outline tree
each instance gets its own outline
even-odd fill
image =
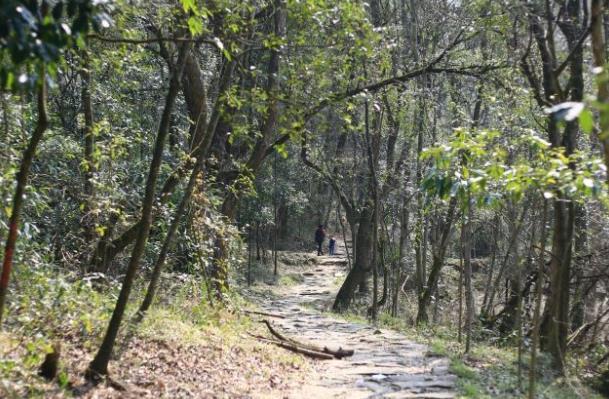
[[[95,22],[96,27],[109,26],[109,19],[105,13],[98,13],[90,1],[82,1],[56,2],[53,7],[45,1],[40,4],[36,2],[24,3],[11,0],[0,6],[0,19],[6,22],[0,30],[0,55],[9,59],[8,65],[4,64],[0,70],[0,83],[6,89],[17,89],[20,85],[33,87],[37,87],[37,105],[38,119],[34,131],[24,152],[16,178],[16,185],[13,197],[9,223],[9,230],[5,245],[0,282],[0,327],[2,320],[15,248],[17,239],[24,194],[33,160],[39,143],[48,126],[47,95],[47,71],[53,71],[63,54],[63,50],[82,38],[88,32],[91,21]],[[38,71],[35,75],[21,74],[16,81],[15,76],[22,68],[31,66]],[[65,13],[72,22],[71,28],[61,22]]]
[[[521,60],[521,67],[533,90],[540,106],[555,105],[567,100],[578,102],[583,99],[583,54],[581,38],[587,35],[582,18],[582,3],[578,1],[570,1],[559,6],[557,25],[567,41],[570,53],[562,63],[557,59],[553,19],[554,11],[552,7],[542,9],[541,4],[533,4],[529,7],[527,16],[529,27],[542,63],[541,82],[538,81],[528,60],[528,50]],[[569,284],[575,211],[567,193],[558,192],[554,201],[554,219],[550,282],[552,294],[546,304],[542,329],[542,346],[551,352],[557,365],[562,368],[566,348],[569,320]],[[555,114],[550,114],[547,123],[547,131],[549,140],[555,148],[565,147],[567,156],[573,153],[576,148],[578,128],[578,120],[567,120],[565,126],[562,130]],[[565,87],[561,87],[559,76],[568,68],[570,75]]]
[[[114,345],[127,304],[131,290],[149,235],[152,218],[152,212],[157,180],[162,161],[164,146],[169,130],[169,125],[180,83],[186,55],[190,49],[189,43],[179,45],[175,67],[172,73],[154,147],[154,154],[151,162],[145,189],[145,193],[142,203],[141,217],[139,234],[134,244],[126,274],[124,278],[118,298],[104,338],[98,352],[89,365],[87,372],[87,378],[93,380],[108,374],[108,366]]]

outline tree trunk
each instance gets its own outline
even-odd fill
[[[426,284],[418,298],[418,306],[416,322],[420,325],[428,322],[428,308],[431,302],[432,297],[440,276],[441,269],[443,268],[445,255],[449,243],[452,230],[452,226],[456,205],[456,200],[453,196],[450,200],[444,221],[442,226],[441,237],[436,249],[434,252],[430,272]]]
[[[162,269],[172,244],[183,215],[192,197],[197,181],[197,179],[201,171],[201,167],[203,160],[199,160],[192,172],[187,186],[180,202],[174,213],[174,215],[165,238],[160,252],[154,265],[147,291],[138,311],[138,318],[141,320],[151,305],[158,287]]]
[[[143,198],[139,233],[134,245],[131,256],[119,295],[103,341],[95,357],[90,364],[86,373],[89,380],[97,380],[99,376],[108,374],[108,365],[119,329],[127,304],[134,279],[148,239],[152,218],[152,212],[158,175],[162,161],[164,146],[168,133],[171,116],[180,85],[180,80],[185,56],[189,49],[190,45],[184,44],[180,46],[177,62],[171,77],[169,87],[154,146],[153,154],[147,179],[144,198]]]
[[[10,276],[14,252],[18,234],[21,212],[23,205],[24,195],[32,162],[33,162],[37,147],[44,133],[48,126],[48,118],[46,101],[47,97],[46,75],[44,67],[41,67],[40,81],[39,83],[37,105],[38,117],[35,129],[25,150],[21,161],[19,170],[16,176],[16,184],[15,191],[12,202],[12,208],[10,214],[8,235],[5,244],[4,256],[2,266],[2,272],[0,278],[0,330],[2,326],[2,321]]]
[[[401,208],[400,221],[399,249],[398,247],[399,258],[397,264],[397,274],[393,292],[392,311],[392,316],[397,317],[399,306],[399,295],[403,278],[408,274],[406,263],[407,250],[409,243],[409,211],[406,203],[404,203]]]
[[[493,247],[492,251],[491,260],[487,272],[486,286],[484,296],[482,301],[482,305],[481,314],[483,318],[487,319],[490,315],[486,313],[488,298],[489,300],[493,279],[493,272],[496,264],[497,252],[498,248],[499,224],[500,220],[499,217],[499,213],[497,212],[493,220]]]
[[[575,213],[573,203],[567,194],[559,192],[554,202],[554,218],[552,252],[552,256],[550,264],[550,296],[547,301],[542,329],[542,347],[552,355],[555,366],[563,372],[567,336],[569,328],[569,287]],[[566,4],[564,16],[556,22],[566,39],[571,54],[568,65],[571,73],[568,82],[569,101],[583,101],[583,49],[578,42],[583,32],[581,13],[581,4],[578,0]],[[567,122],[561,135],[555,119],[551,117],[548,121],[548,133],[553,148],[564,147],[567,156],[572,154],[576,148],[576,143],[579,127],[577,120]],[[576,165],[570,164],[571,169]],[[553,80],[558,80],[556,75]]]
[[[348,246],[346,232],[341,212],[341,205],[339,200],[336,208],[337,218],[341,227],[342,236],[346,255],[349,269],[350,270],[352,269],[352,265],[351,256]]]
[[[372,147],[372,139],[370,134],[369,119],[369,104],[367,99],[365,105],[365,126],[366,146],[370,179],[370,188],[372,192],[373,200],[372,227],[372,254],[371,259],[373,275],[373,290],[371,312],[372,322],[376,324],[378,313],[378,267],[377,263],[378,251],[378,234],[380,205],[379,201],[378,184],[376,173],[375,159]]]
[[[270,141],[275,131],[277,120],[279,116],[278,92],[279,86],[279,71],[281,56],[281,49],[273,48],[269,60],[267,75],[266,92],[269,98],[267,114],[262,129],[262,137],[258,139],[244,169],[255,175],[262,165],[268,153]],[[227,275],[228,271],[228,258],[217,258],[228,256],[228,245],[227,238],[220,234],[216,240],[216,249],[212,263],[212,279],[217,297],[222,297],[223,293],[228,287]],[[274,32],[277,37],[284,38],[286,29],[286,5],[285,0],[275,0]],[[228,222],[234,221],[236,210],[239,203],[239,198],[234,189],[229,191],[222,204],[222,213]]]
[[[606,36],[609,32],[605,30],[605,37],[603,34],[603,16],[605,13],[603,0],[592,0],[591,7],[591,25],[592,31],[591,36],[593,60],[596,67],[604,68],[602,73],[597,81],[597,100],[602,104],[609,102],[609,82],[607,79],[608,73],[606,67]],[[600,131],[597,136],[602,145],[605,165],[607,167],[606,176],[607,185],[609,182],[609,111],[603,108],[600,112]]]
[[[570,271],[573,231],[574,212],[572,203],[567,203],[562,200],[555,200],[554,205],[554,219],[552,249],[552,257],[550,263],[550,296],[547,301],[542,329],[541,345],[543,349],[550,352],[554,360],[555,366],[562,370],[564,366],[564,357],[566,353],[566,344],[569,328],[569,291]]]
[[[367,274],[370,270],[373,240],[372,234],[373,224],[373,214],[372,205],[370,204],[362,210],[358,225],[357,234],[354,240],[355,246],[354,264],[338,292],[333,305],[333,310],[337,312],[344,312],[348,309],[355,293],[357,289],[365,279]]]
[[[83,132],[84,142],[84,191],[84,214],[83,223],[85,236],[85,240],[89,243],[95,238],[95,224],[92,213],[94,197],[94,192],[93,179],[95,171],[94,153],[95,139],[93,129],[93,115],[91,95],[91,80],[89,58],[87,53],[83,51],[83,67],[81,70],[82,86],[81,95],[84,119],[84,128]]]
[[[536,288],[536,296],[533,319],[533,325],[531,351],[529,371],[529,386],[528,395],[529,399],[533,399],[535,396],[535,383],[537,371],[536,369],[537,351],[540,339],[541,311],[541,305],[543,297],[545,254],[546,237],[547,231],[546,227],[547,215],[547,200],[543,199],[543,209],[541,221],[541,229],[539,245],[538,266]]]
[[[472,210],[473,204],[468,194],[468,204],[462,232],[464,270],[463,278],[464,276],[465,300],[466,305],[465,324],[466,341],[465,346],[465,353],[469,353],[471,345],[472,328],[475,310],[474,296],[472,282],[471,248],[471,241],[472,237],[471,232]]]
[[[577,231],[575,239],[574,248],[577,261],[575,262],[573,271],[575,288],[573,296],[573,304],[570,310],[571,329],[575,331],[584,324],[585,320],[587,294],[584,279],[584,272],[589,269],[589,257],[587,255],[589,251],[587,232],[587,212],[585,204],[575,204],[575,231]]]

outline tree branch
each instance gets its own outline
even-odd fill
[[[223,51],[224,49],[219,41],[203,38],[190,38],[186,37],[174,38],[161,37],[140,39],[135,39],[120,37],[108,37],[97,34],[88,34],[87,38],[109,43],[113,43],[132,44],[136,45],[141,44],[146,44],[170,42],[179,43],[202,43],[211,45],[217,48],[218,50]]]
[[[456,67],[434,67],[434,64],[430,64],[424,67],[399,76],[392,77],[369,85],[339,93],[330,94],[304,113],[303,120],[305,123],[321,111],[331,104],[336,103],[363,93],[375,92],[387,86],[408,81],[416,77],[431,73],[439,74],[440,73],[454,74],[481,78],[485,73],[507,67],[507,64],[503,65],[473,65],[460,68]],[[289,131],[281,136],[267,148],[265,156],[269,155],[273,152],[275,147],[286,143],[290,138]]]
[[[588,37],[592,30],[592,25],[590,24],[586,30],[582,33],[579,39],[565,60],[556,68],[555,72],[556,76],[560,75],[568,65],[571,60],[585,41],[587,37]]]
[[[336,180],[326,171],[319,166],[315,164],[308,158],[307,151],[307,137],[306,132],[303,132],[301,142],[301,159],[305,165],[313,169],[327,181],[331,186],[339,198],[349,218],[351,218],[354,213],[354,207],[347,197],[341,189],[338,184]]]

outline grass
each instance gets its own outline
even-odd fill
[[[304,277],[302,274],[298,273],[290,273],[280,276],[279,279],[278,284],[282,286],[293,286],[301,283],[304,281]]]

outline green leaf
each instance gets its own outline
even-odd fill
[[[287,159],[289,154],[288,153],[285,144],[275,145],[275,149],[280,156],[284,159]]]
[[[194,11],[196,9],[196,5],[195,0],[181,0],[182,6],[185,12],[188,12],[192,10]]]
[[[579,115],[579,121],[581,128],[584,132],[589,134],[592,133],[594,126],[594,120],[592,112],[587,108],[585,108]]]
[[[200,17],[196,16],[190,16],[188,20],[188,26],[190,31],[193,36],[196,35],[201,34],[203,31],[203,25],[202,20]]]

